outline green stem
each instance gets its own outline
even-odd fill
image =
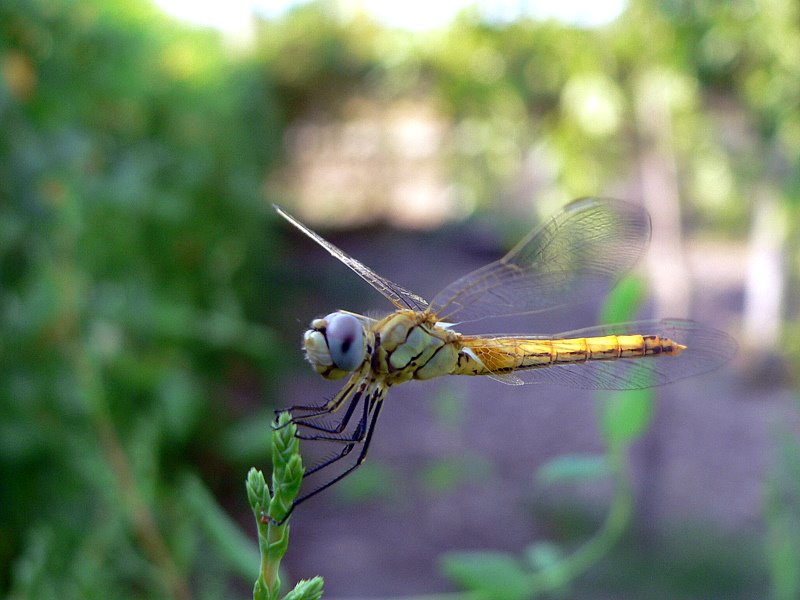
[[[280,589],[280,579],[279,575],[280,563],[284,553],[270,552],[270,548],[276,548],[284,538],[288,538],[288,525],[285,523],[279,526],[268,522],[266,537],[266,552],[262,552],[261,577],[268,589],[273,590],[276,592]]]
[[[280,580],[278,575],[281,556],[275,556],[270,549],[274,542],[275,536],[268,514],[271,498],[271,494],[261,471],[251,468],[247,480],[247,488],[248,496],[257,524],[260,559],[259,575],[254,587],[253,600],[272,600],[277,598],[280,588]]]
[[[613,473],[615,493],[606,519],[598,532],[574,553],[561,561],[531,576],[531,589],[533,595],[562,588],[584,572],[610,551],[628,528],[633,509],[633,495],[630,481],[626,471],[625,446],[616,446],[609,449],[608,458]]]
[[[273,471],[271,492],[261,471],[252,468],[248,474],[247,483],[248,498],[257,523],[260,555],[261,559],[259,575],[254,588],[254,600],[275,600],[278,596],[281,585],[279,573],[281,560],[288,548],[289,530],[287,515],[299,490],[303,475],[302,461],[299,452],[299,442],[295,436],[296,428],[290,421],[290,417],[286,412],[279,416],[278,422],[272,433],[272,451]]]

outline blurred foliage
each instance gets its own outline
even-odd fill
[[[800,442],[788,431],[780,431],[779,436],[779,456],[767,482],[765,493],[767,532],[765,543],[765,552],[769,565],[769,570],[773,587],[773,597],[777,600],[787,600],[800,596]]]
[[[545,486],[565,482],[576,481],[581,482],[596,478],[609,476],[609,468],[608,461],[605,455],[585,454],[565,454],[549,461],[540,467],[537,471],[537,481]]]
[[[465,453],[455,456],[446,456],[432,461],[422,467],[418,475],[418,479],[426,491],[433,494],[445,494],[464,485],[475,485],[480,483],[485,484],[492,479],[495,471],[491,462],[484,455]]]
[[[373,462],[365,462],[362,466],[340,482],[333,491],[339,499],[346,503],[360,503],[378,500],[389,503],[398,501],[395,481],[399,478],[392,467],[384,464]]]
[[[711,223],[742,233],[755,189],[765,185],[794,204],[800,195],[800,106],[797,87],[800,65],[793,57],[800,40],[796,3],[791,0],[738,0],[734,2],[663,0],[633,0],[621,17],[604,28],[588,30],[522,19],[507,23],[488,23],[475,11],[466,11],[446,30],[415,34],[378,27],[363,14],[341,16],[334,2],[312,2],[299,7],[278,22],[263,22],[256,36],[260,54],[275,64],[275,84],[282,96],[291,99],[290,116],[343,121],[353,116],[353,99],[371,99],[386,106],[401,98],[429,98],[449,127],[442,153],[447,157],[448,178],[464,206],[486,205],[517,192],[520,185],[526,202],[535,195],[542,215],[574,198],[616,188],[638,178],[641,148],[654,143],[642,122],[659,117],[662,105],[668,113],[671,146],[666,149],[675,165],[687,211],[686,222],[700,225]]]
[[[240,484],[247,466],[267,460],[270,391],[283,368],[278,309],[290,292],[281,267],[283,256],[262,191],[268,174],[282,166],[286,128],[301,118],[343,119],[359,97],[385,103],[404,98],[426,98],[449,127],[444,152],[448,179],[466,207],[483,206],[517,188],[537,197],[543,214],[574,197],[620,187],[637,177],[639,151],[651,141],[639,123],[652,105],[665,106],[671,119],[673,155],[689,222],[744,232],[754,190],[765,188],[783,201],[789,220],[788,266],[796,290],[800,212],[800,8],[794,0],[633,0],[616,23],[588,31],[551,22],[488,23],[469,10],[445,30],[417,34],[382,28],[361,14],[345,18],[328,2],[311,3],[257,27],[252,49],[235,48],[214,32],[183,27],[162,16],[145,0],[4,0],[0,5],[0,333],[0,590],[13,598],[188,597],[190,579],[198,597],[219,598],[250,579],[257,551],[219,506],[221,500],[244,512]],[[795,440],[768,490],[769,564],[777,597],[790,597],[798,591],[798,549],[788,536],[800,514],[786,472],[794,473]],[[616,426],[604,433],[625,446],[648,427],[651,399],[635,398],[610,403]],[[548,478],[593,477],[607,468],[592,457],[549,465]],[[518,568],[541,570],[549,552],[536,550],[537,560],[493,558],[514,589]],[[454,482],[433,464],[430,485],[445,488]],[[438,408],[444,421],[454,411],[446,398]]]
[[[282,125],[266,75],[257,65],[228,54],[219,35],[179,29],[144,3],[9,0],[0,4],[0,124],[0,331],[0,407],[0,478],[3,482],[0,513],[0,586],[16,597],[187,597],[186,573],[200,569],[201,597],[217,597],[225,578],[254,547],[239,543],[233,555],[213,533],[219,510],[199,502],[197,471],[220,491],[239,488],[246,465],[218,453],[246,417],[263,410],[265,386],[276,370],[275,334],[263,324],[265,302],[276,289],[266,287],[276,256],[259,190],[264,170],[276,159]],[[264,429],[257,459],[262,461],[269,444]]]

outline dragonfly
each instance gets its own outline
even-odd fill
[[[345,380],[341,390],[322,404],[287,407],[301,439],[337,443],[337,451],[304,472],[304,478],[325,471],[328,479],[295,500],[290,510],[346,477],[365,461],[379,415],[390,388],[412,380],[425,380],[448,375],[485,376],[508,385],[542,383],[594,390],[628,390],[658,386],[714,370],[733,357],[738,346],[728,334],[685,319],[646,320],[591,327],[549,335],[470,335],[457,332],[457,325],[487,318],[545,312],[586,301],[608,291],[631,270],[647,248],[651,233],[650,217],[641,204],[592,196],[571,202],[520,241],[505,256],[456,280],[428,300],[379,275],[332,244],[276,205],[277,213],[357,274],[394,305],[394,311],[379,319],[341,309],[312,321],[302,337],[305,357],[316,372],[329,380]]]

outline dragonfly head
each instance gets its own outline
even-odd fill
[[[303,345],[306,357],[315,370],[327,379],[339,379],[356,370],[362,363],[365,358],[364,354],[365,336],[362,324],[354,315],[344,312],[334,312],[321,319],[316,319],[312,321],[310,329],[305,332]]]

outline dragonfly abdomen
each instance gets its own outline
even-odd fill
[[[483,375],[493,373],[506,373],[518,370],[541,368],[562,364],[578,363],[591,361],[642,358],[660,355],[677,356],[686,347],[667,338],[654,335],[609,335],[597,337],[562,339],[553,339],[503,338],[474,338],[465,343],[462,353],[475,360],[465,360],[462,368],[455,369],[454,374]]]
[[[550,340],[552,364],[576,362],[584,362],[590,360],[613,360],[623,358],[636,358],[659,355],[678,355],[685,347],[668,339],[653,335],[611,335],[607,336],[558,340]]]

